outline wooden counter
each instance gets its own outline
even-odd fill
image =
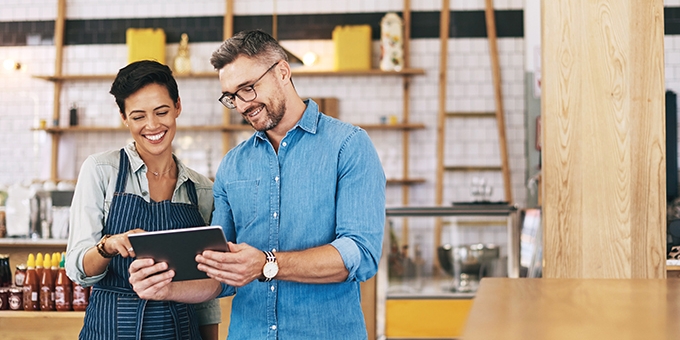
[[[84,312],[61,312],[51,311],[47,312],[37,311],[5,311],[0,311],[0,328],[2,331],[2,339],[9,340],[32,339],[40,339],[69,340],[77,338],[83,324]]]
[[[550,340],[573,339],[585,340],[592,339],[675,339],[680,337],[680,280],[647,279],[525,279],[487,278],[482,281],[474,301],[463,335],[463,340],[514,339]]]
[[[77,339],[83,324],[83,319],[86,312],[61,312],[51,311],[47,312],[39,311],[12,311],[4,310],[0,312],[0,326],[1,334],[0,339],[7,340],[41,339],[66,340]],[[218,339],[226,339],[228,334],[228,328],[230,317],[231,303],[232,297],[220,298],[220,303],[222,311],[222,321],[219,327],[219,335]]]

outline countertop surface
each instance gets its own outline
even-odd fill
[[[549,340],[574,339],[584,340],[593,339],[677,339],[680,335],[680,279],[528,279],[484,278],[476,295],[463,335],[462,340],[515,339]]]

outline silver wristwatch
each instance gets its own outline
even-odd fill
[[[265,279],[262,281],[267,282],[272,280],[277,274],[279,270],[278,264],[274,253],[270,251],[263,251],[266,257],[266,262],[263,268],[263,275]]]

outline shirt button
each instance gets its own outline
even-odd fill
[[[282,145],[284,147],[288,146],[287,145],[287,142],[283,142]]]
[[[273,217],[276,218],[277,218],[278,214],[275,212],[274,211]]]
[[[275,179],[276,182],[280,181],[279,180],[279,176],[276,176]]]
[[[144,191],[142,191],[142,195],[144,196],[148,195],[148,192]]]
[[[272,292],[275,290],[275,287],[272,285],[270,288]]]
[[[276,325],[272,325],[271,328],[272,330],[276,330],[277,328],[277,326]]]

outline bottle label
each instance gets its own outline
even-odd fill
[[[22,302],[19,296],[20,295],[11,295],[8,300],[9,304],[9,308],[12,310],[20,310],[21,308]]]
[[[31,286],[23,286],[23,295],[25,300],[29,300],[31,296],[32,290],[31,291]]]
[[[41,310],[53,310],[54,308],[54,297],[53,293],[50,288],[51,287],[46,286],[42,286],[40,292],[40,302]]]
[[[55,288],[55,303],[58,304],[65,304],[66,300],[64,289],[64,287],[60,287],[58,286],[56,287]]]
[[[86,304],[87,302],[85,293],[82,289],[78,289],[74,290],[73,295],[73,304]]]
[[[23,286],[23,285],[25,281],[25,274],[22,272],[17,272],[15,276],[15,285],[19,287]]]

